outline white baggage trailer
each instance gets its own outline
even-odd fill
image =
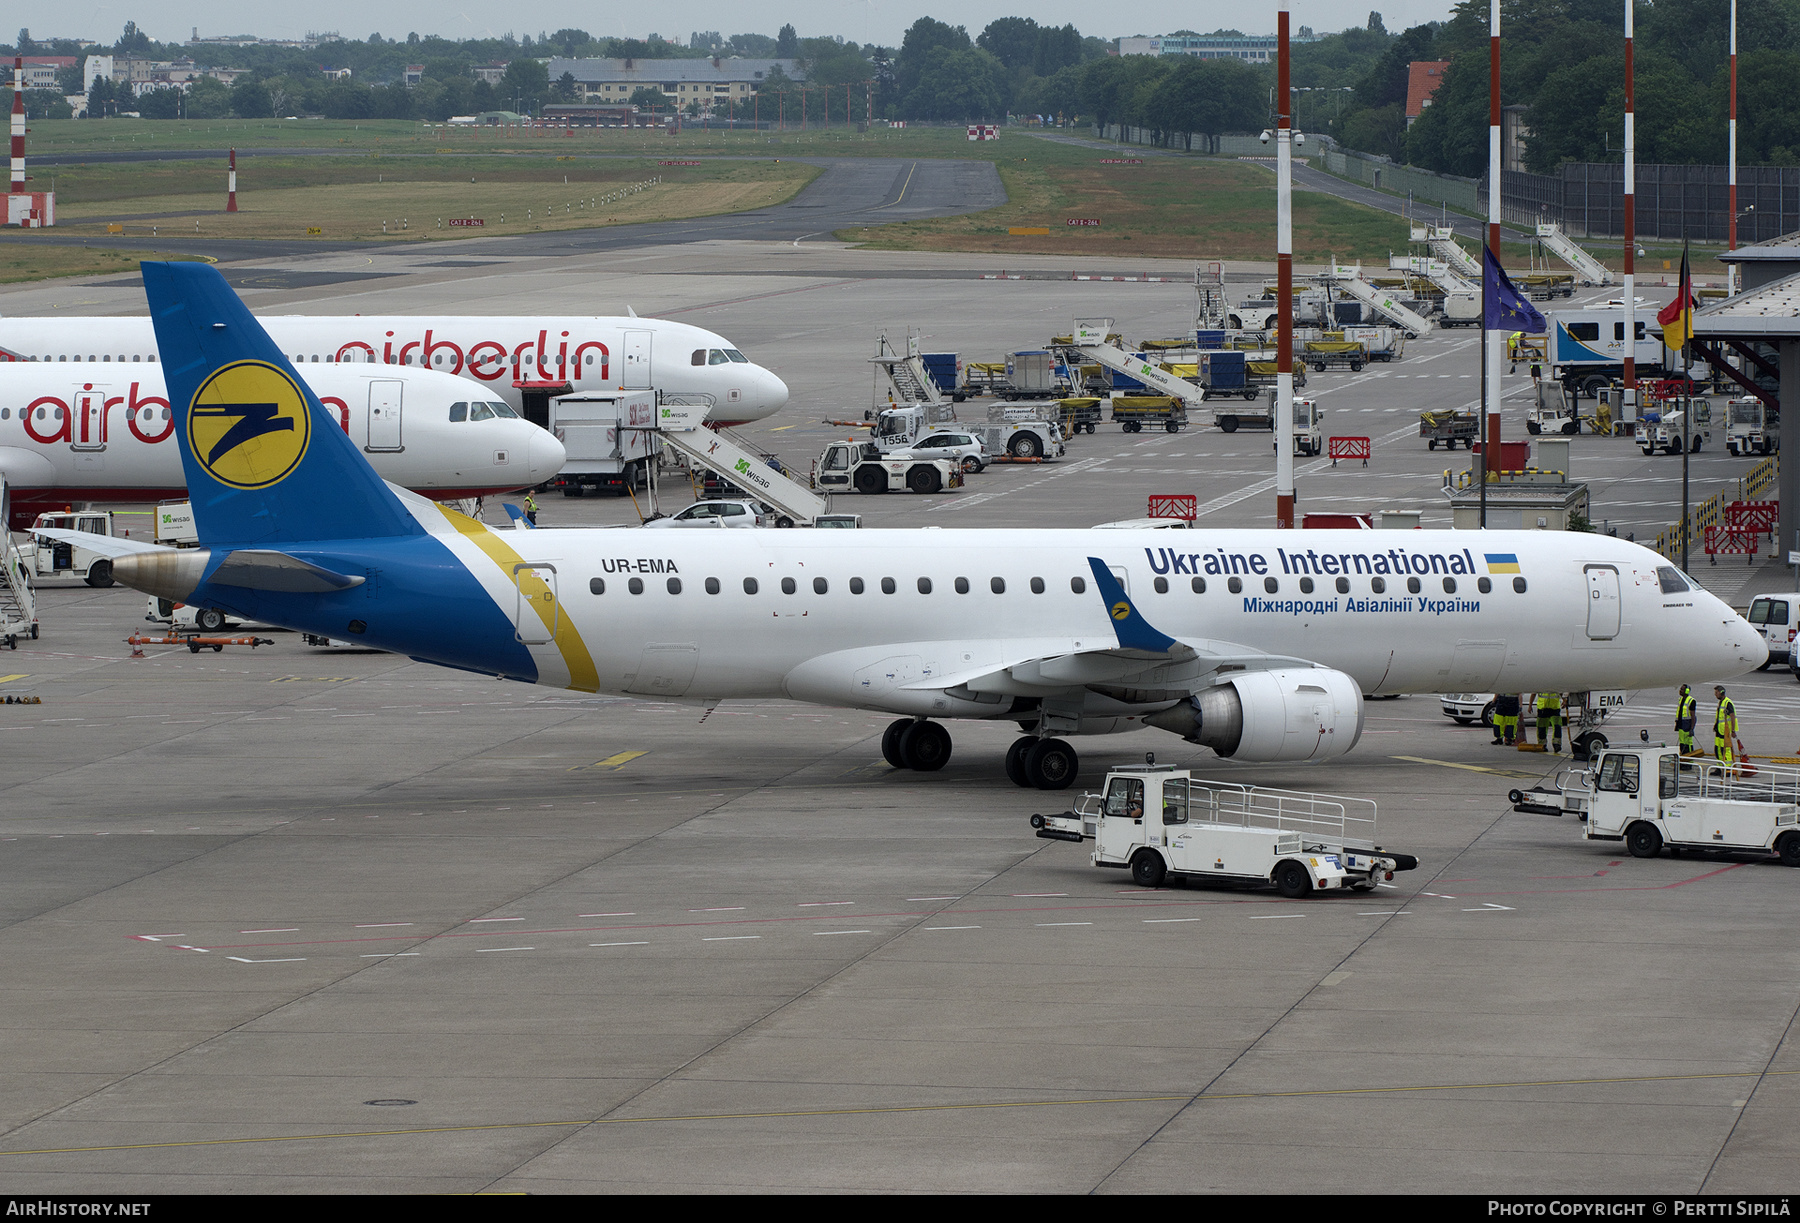
[[[1156,888],[1169,879],[1220,879],[1240,883],[1272,883],[1285,897],[1298,898],[1319,890],[1369,890],[1398,871],[1417,868],[1415,857],[1386,850],[1375,843],[1376,806],[1372,801],[1196,778],[1189,771],[1150,764],[1111,771],[1102,794],[1084,794],[1072,812],[1031,816],[1038,838],[1094,842],[1093,865],[1129,869],[1136,884]]]

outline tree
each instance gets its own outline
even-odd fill
[[[193,81],[189,88],[184,108],[187,117],[191,119],[211,119],[228,117],[231,105],[230,90],[218,79],[211,77],[203,77]]]
[[[129,99],[129,90],[127,86],[116,85],[109,77],[102,76],[95,79],[88,92],[87,117],[95,119],[117,116],[120,109],[120,94],[124,93],[125,97]]]
[[[652,86],[640,86],[634,90],[629,99],[629,104],[642,110],[653,113],[660,111],[665,101],[665,96],[660,89]]]
[[[28,28],[20,28],[14,50],[17,56],[24,56],[37,54],[37,45],[30,35]]]
[[[150,38],[139,30],[134,21],[126,21],[122,34],[114,46],[114,53],[120,55],[140,54],[150,49]]]
[[[176,119],[181,117],[182,105],[184,98],[181,90],[169,86],[148,91],[137,98],[137,108],[141,116],[146,119]]]
[[[1030,67],[1033,74],[1040,77],[1049,77],[1064,69],[1080,65],[1084,59],[1083,37],[1071,23],[1059,28],[1045,26],[1039,29]]]
[[[972,47],[950,50],[940,46],[931,50],[915,87],[902,101],[902,110],[907,116],[928,119],[999,119],[1003,105],[1001,87],[1004,69],[998,60],[986,51]]]
[[[1209,136],[1260,129],[1267,112],[1268,71],[1236,59],[1206,60],[1187,58],[1155,84],[1149,100],[1152,126],[1164,132],[1200,133]]]
[[[273,118],[275,113],[272,99],[265,84],[253,77],[243,77],[231,88],[231,104],[233,113],[240,118]]]
[[[1372,10],[1369,15],[1366,27],[1367,31],[1371,33],[1386,34],[1386,30],[1381,13]]]
[[[977,46],[995,56],[1009,71],[1030,68],[1037,51],[1040,29],[1033,18],[1003,17],[991,22],[976,39]]]
[[[547,66],[537,59],[515,58],[508,65],[498,88],[501,99],[516,102],[515,109],[534,113],[550,89]]]
[[[552,87],[552,91],[557,101],[567,103],[575,101],[579,92],[577,82],[571,71],[564,71]]]
[[[953,27],[929,17],[921,17],[913,23],[904,36],[897,63],[895,87],[903,108],[915,91],[933,50],[958,51],[972,49],[972,42],[962,26]]]
[[[779,31],[776,41],[775,58],[795,58],[798,54],[798,35],[792,24],[785,24]]]

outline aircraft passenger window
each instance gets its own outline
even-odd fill
[[[729,363],[729,359],[722,350],[712,349],[708,351],[708,358],[707,363],[710,365],[721,365]]]
[[[1525,578],[1521,576],[1519,577],[1514,577],[1512,583],[1514,592],[1522,594],[1527,591],[1527,583]]]
[[[1046,588],[1044,580],[1040,577],[1033,577],[1030,581],[1030,588],[1032,593],[1037,594],[1043,594]]]
[[[477,401],[472,405],[469,415],[469,421],[480,421],[493,419],[495,414],[489,404]]]
[[[705,580],[705,591],[710,595],[718,595],[721,591],[721,585],[718,578],[710,577]]]
[[[1190,586],[1193,593],[1202,594],[1206,593],[1206,583],[1203,577],[1196,576],[1191,579]]]
[[[133,363],[137,363],[141,361],[141,356],[137,354],[133,354],[131,359]]]
[[[896,593],[897,588],[895,580],[890,577],[884,577],[880,582],[882,593],[890,595]]]
[[[926,577],[922,577],[916,580],[917,591],[923,595],[929,595],[932,591],[932,582],[930,578]]]
[[[955,579],[954,585],[956,593],[961,594],[967,594],[970,590],[970,584],[967,578],[963,577],[959,577]]]
[[[695,349],[691,355],[691,364],[694,366],[704,366],[706,363],[706,350],[702,349]]]
[[[1665,594],[1671,594],[1689,591],[1691,587],[1678,570],[1670,566],[1660,566],[1657,571],[1661,592]],[[1515,579],[1515,589],[1522,589],[1522,579]]]
[[[814,593],[822,596],[828,592],[828,581],[823,577],[815,577],[812,582]]]
[[[1166,577],[1158,576],[1153,583],[1156,593],[1163,594],[1168,593],[1169,585]]]
[[[725,352],[728,359],[735,363],[748,363],[748,358],[736,349],[726,349]]]
[[[785,577],[781,579],[781,587],[782,593],[789,595],[795,594],[797,589],[797,585],[794,579],[790,577]]]
[[[1350,583],[1348,578],[1342,577],[1336,578],[1335,588],[1339,594],[1348,594],[1350,590]]]
[[[101,360],[104,362],[110,362],[112,359],[110,354],[102,356]]]
[[[849,582],[849,591],[854,595],[859,595],[864,593],[865,587],[864,581],[859,577],[852,577]]]
[[[1070,584],[1072,592],[1078,595],[1085,593],[1086,587],[1085,578],[1078,576],[1072,578]]]
[[[494,410],[494,415],[498,418],[519,419],[518,413],[507,404],[499,401],[489,401],[489,406]]]
[[[750,595],[754,595],[758,593],[758,583],[756,579],[752,577],[748,577],[743,580],[743,588],[746,594]]]
[[[594,357],[592,353],[586,354],[585,363],[591,366],[594,362]]]
[[[1445,593],[1450,594],[1455,594],[1457,590],[1457,583],[1453,577],[1446,576],[1443,580],[1443,588]]]
[[[1278,592],[1279,588],[1279,581],[1271,576],[1264,579],[1264,588],[1266,593],[1273,594]]]
[[[468,402],[458,402],[451,405],[449,412],[449,419],[451,423],[457,423],[466,422],[468,415]]]
[[[671,577],[667,579],[666,587],[668,592],[672,595],[679,595],[682,591],[682,583],[680,577]]]
[[[1313,580],[1309,577],[1302,577],[1299,582],[1299,588],[1302,594],[1313,594],[1314,586]]]
[[[995,594],[1004,594],[1006,587],[1004,578],[999,577],[994,577],[989,580],[990,591]]]
[[[443,354],[438,353],[433,354],[432,361],[433,365],[441,365],[443,362]]]
[[[1419,577],[1409,577],[1407,580],[1407,588],[1409,593],[1416,594],[1421,593],[1422,585]]]
[[[1228,579],[1228,591],[1233,594],[1238,594],[1242,592],[1243,586],[1241,577],[1233,576]]]
[[[1384,577],[1376,576],[1371,579],[1371,589],[1372,593],[1379,594],[1385,593],[1386,589],[1386,583]]]
[[[1492,589],[1491,579],[1485,576],[1478,578],[1477,584],[1479,592],[1485,594],[1490,593]]]
[[[641,595],[644,590],[644,586],[643,581],[639,578],[634,577],[629,580],[628,587],[629,593],[633,595]]]

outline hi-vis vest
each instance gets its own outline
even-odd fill
[[[1720,702],[1716,713],[1714,732],[1716,737],[1728,737],[1729,733],[1735,722],[1735,705],[1728,696]]]

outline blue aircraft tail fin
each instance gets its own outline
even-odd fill
[[[1106,605],[1120,647],[1165,653],[1178,642],[1152,626],[1130,601],[1122,586],[1103,561],[1090,556],[1089,561],[1098,592]]]
[[[203,543],[271,543],[414,535],[423,529],[388,488],[215,268],[206,264],[144,262],[141,267],[198,533]]]
[[[512,522],[513,530],[527,530],[534,529],[533,525],[522,509],[518,505],[511,503],[503,503],[503,507]]]

